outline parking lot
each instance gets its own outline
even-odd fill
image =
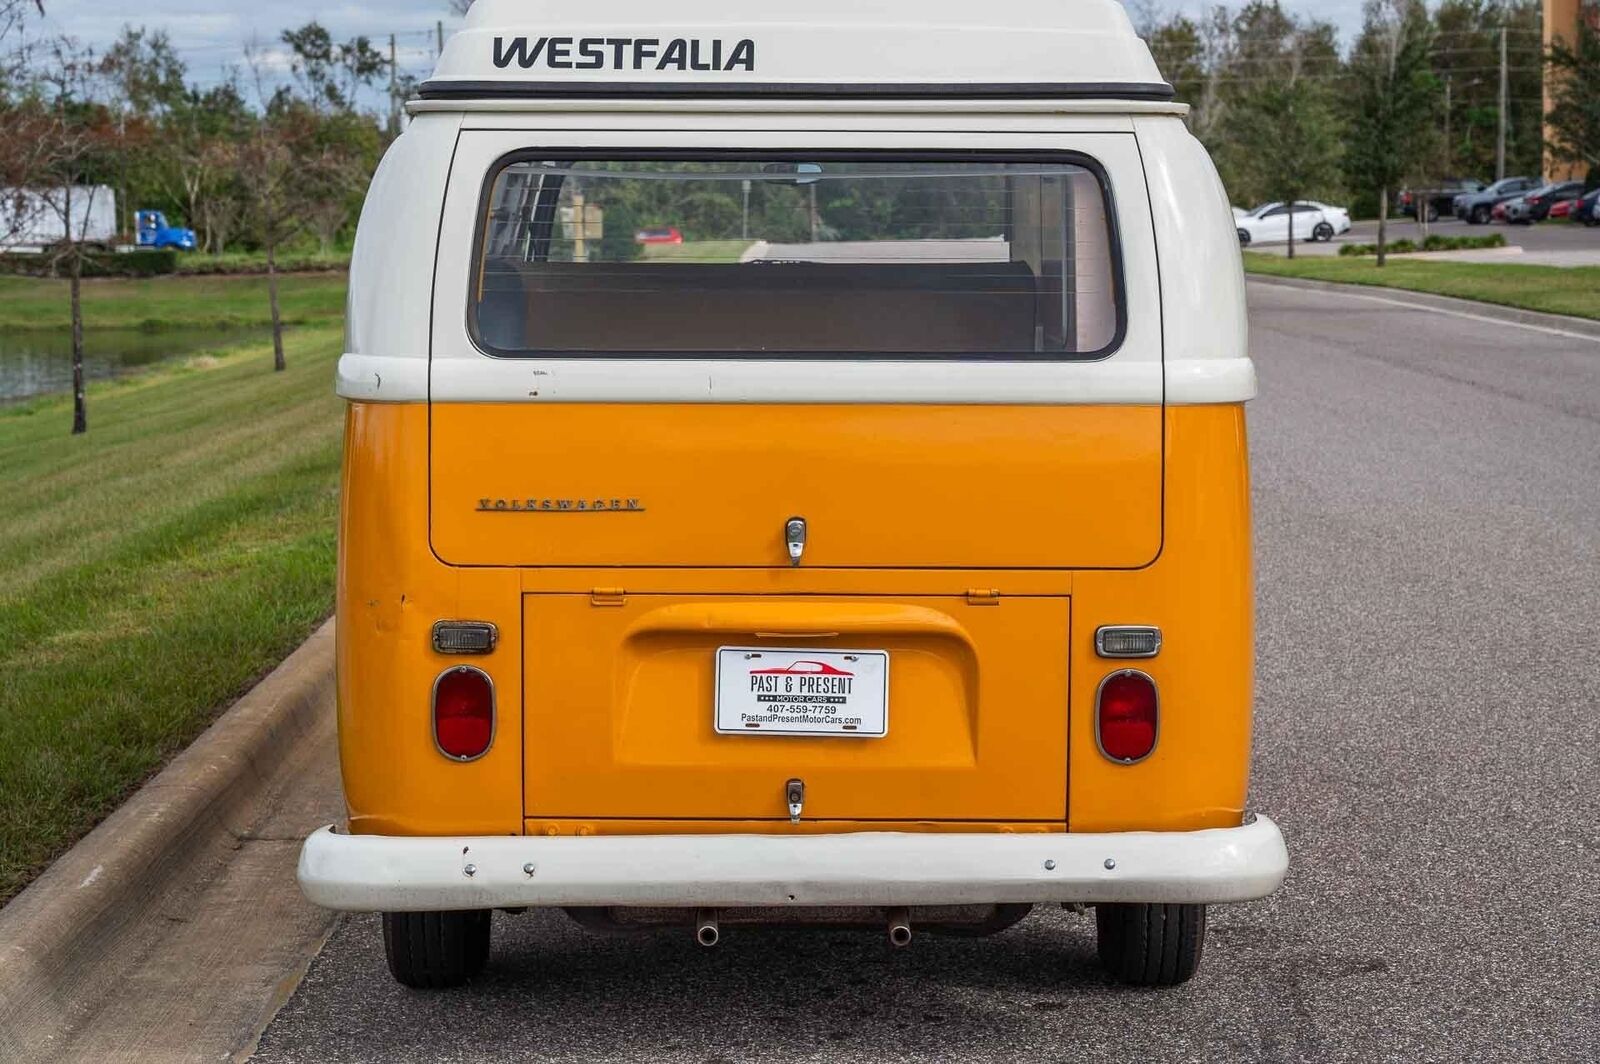
[[[1387,224],[1387,236],[1390,241],[1409,240],[1420,244],[1426,235],[1478,237],[1495,234],[1503,236],[1510,248],[1520,249],[1520,253],[1497,249],[1449,252],[1451,258],[1460,261],[1500,261],[1525,265],[1580,266],[1600,265],[1600,228],[1587,227],[1564,220],[1547,221],[1536,225],[1513,225],[1502,223],[1476,225],[1450,218],[1442,218],[1423,228],[1410,218],[1390,218]],[[1343,244],[1376,242],[1377,220],[1356,221],[1349,231],[1329,243],[1296,243],[1296,255],[1336,255]],[[1256,243],[1249,250],[1286,255],[1287,244]]]
[[[1094,963],[1092,919],[1054,908],[985,941],[920,935],[908,950],[891,951],[878,933],[732,929],[714,951],[696,947],[687,930],[638,939],[595,937],[556,913],[498,916],[494,953],[484,976],[467,989],[425,995],[390,981],[374,917],[344,918],[260,1043],[259,1061],[558,1060],[594,1059],[713,1060],[1593,1060],[1600,1036],[1597,824],[1594,809],[1600,691],[1600,341],[1585,336],[1400,305],[1390,297],[1250,285],[1252,346],[1263,388],[1251,411],[1258,592],[1257,725],[1253,805],[1281,822],[1293,857],[1284,889],[1263,902],[1214,909],[1205,960],[1194,982],[1172,991],[1136,991],[1112,985]],[[1577,227],[1549,226],[1506,233],[1536,241],[1597,238]]]

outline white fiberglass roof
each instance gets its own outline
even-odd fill
[[[857,95],[1061,95],[1120,98],[1163,98],[1170,95],[1145,44],[1137,37],[1121,4],[1113,0],[1003,0],[986,4],[963,0],[819,0],[758,6],[748,0],[477,0],[462,30],[449,41],[423,96],[457,96],[675,93]]]

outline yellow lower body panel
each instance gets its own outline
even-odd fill
[[[776,565],[760,568],[585,567],[454,566],[429,548],[428,406],[354,403],[348,412],[339,551],[338,636],[340,755],[352,831],[401,835],[520,835],[526,831],[678,833],[703,830],[834,831],[902,825],[909,830],[1181,830],[1238,825],[1245,801],[1250,747],[1252,637],[1248,483],[1242,406],[1176,407],[1162,411],[1161,545],[1152,562],[1130,569],[859,569]],[[820,645],[878,640],[910,662],[905,707],[891,697],[890,741],[872,766],[869,741],[777,740],[713,758],[710,696],[690,661],[725,636],[663,620],[658,611],[713,602],[784,607],[793,638],[810,629]],[[1093,630],[1103,624],[1156,624],[1164,631],[1161,655],[1135,663],[1159,684],[1162,713],[1158,748],[1134,766],[1107,761],[1094,743],[1094,695],[1101,678],[1122,664],[1095,656]],[[484,757],[465,765],[443,758],[432,741],[429,692],[440,671],[464,661],[488,672],[499,695],[494,743]],[[431,624],[447,617],[491,621],[502,635],[495,653],[475,658],[444,657],[430,649]],[[943,614],[950,629],[896,622],[875,632],[847,631],[848,605]],[[781,785],[790,773],[808,779],[807,821],[796,829],[782,812]],[[660,720],[633,719],[648,703],[626,685],[645,680],[669,684]],[[563,724],[548,709],[557,698],[575,710]]]

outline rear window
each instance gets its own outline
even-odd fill
[[[1092,358],[1113,348],[1122,328],[1115,239],[1103,180],[1091,163],[965,156],[961,159],[789,156],[702,159],[510,159],[487,182],[469,322],[479,345],[498,356],[579,355]]]

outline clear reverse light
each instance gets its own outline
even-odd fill
[[[486,654],[492,652],[498,639],[496,625],[488,622],[466,621],[438,621],[432,627],[432,644],[435,651],[442,654]]]
[[[1160,652],[1162,640],[1160,629],[1153,626],[1116,625],[1097,628],[1095,635],[1095,648],[1098,655],[1105,658],[1153,658]]]

